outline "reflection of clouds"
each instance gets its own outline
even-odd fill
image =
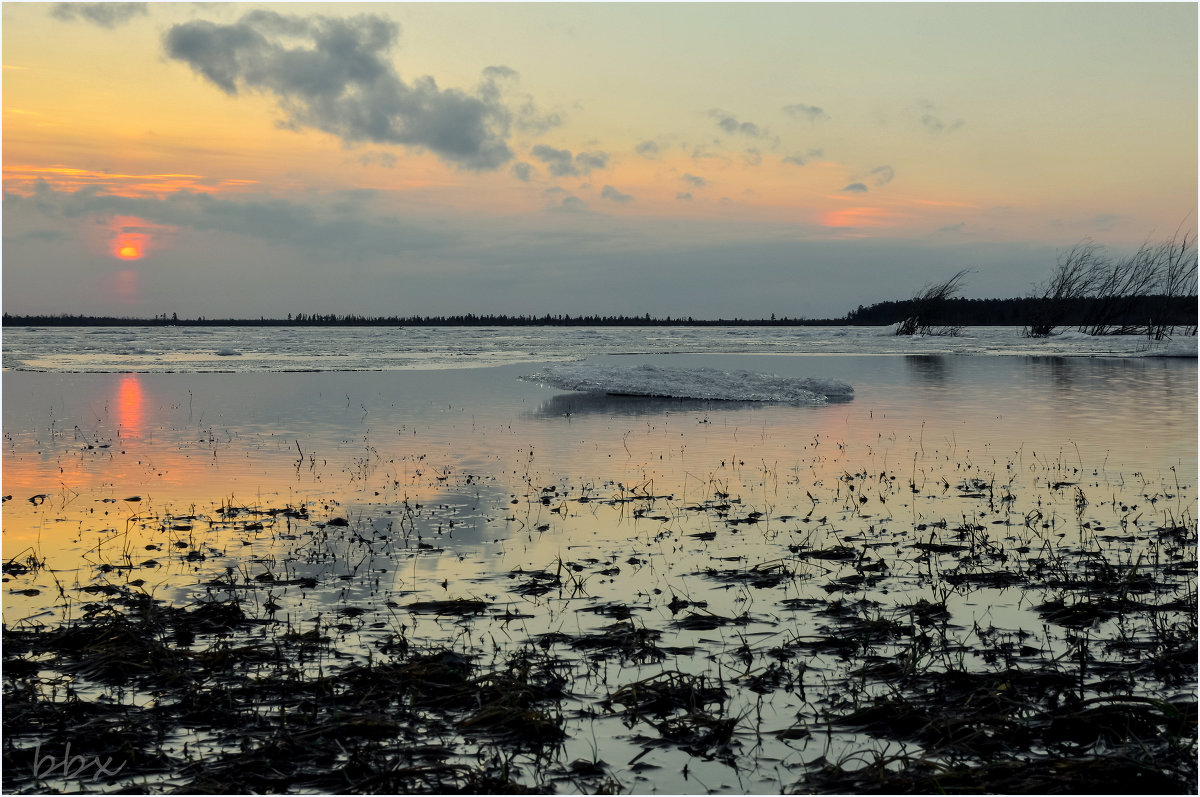
[[[910,372],[916,378],[918,382],[930,385],[941,385],[945,381],[950,369],[947,356],[942,355],[910,355],[903,358]]]
[[[619,416],[632,416],[670,412],[689,412],[720,411],[761,408],[765,406],[777,406],[776,402],[733,401],[616,395],[611,394],[579,392],[555,395],[541,404],[536,410],[522,414],[523,418],[537,419],[560,418],[565,416],[605,414]],[[829,401],[834,402],[835,398],[830,396]]]

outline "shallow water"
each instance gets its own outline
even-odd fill
[[[1064,644],[1032,609],[1045,594],[983,585],[947,596],[932,567],[901,555],[917,542],[951,543],[953,526],[968,524],[1006,546],[1047,541],[1079,549],[1127,545],[1132,560],[1139,532],[1192,516],[1196,493],[1196,360],[964,355],[791,355],[707,353],[597,356],[595,362],[754,371],[845,381],[854,387],[854,399],[817,406],[640,398],[564,393],[518,379],[537,370],[537,362],[484,368],[293,373],[6,373],[4,377],[4,557],[32,550],[49,568],[5,585],[4,623],[50,622],[79,610],[77,590],[104,580],[136,580],[155,597],[186,604],[222,577],[313,578],[316,588],[242,591],[248,610],[289,624],[361,610],[337,640],[347,655],[361,657],[389,633],[497,650],[552,634],[593,634],[612,622],[604,607],[624,603],[647,628],[664,629],[663,645],[696,651],[661,662],[597,664],[585,702],[667,667],[736,679],[754,670],[730,657],[740,647],[755,651],[819,633],[823,620],[806,602],[838,595],[894,608],[922,599],[945,600],[969,644],[973,626],[1043,636],[1046,651]],[[740,744],[758,752],[742,767],[659,747],[639,760],[656,771],[627,766],[644,750],[644,726],[629,727],[615,714],[571,719],[564,760],[602,755],[628,790],[669,792],[772,792],[790,785],[804,762],[855,748],[854,733],[798,742],[756,741],[744,722]],[[791,547],[817,549],[846,544],[893,566],[888,581],[839,593],[844,564],[795,557]],[[812,721],[811,702],[784,691],[763,701],[738,691],[731,713],[756,712],[760,731]],[[410,600],[477,598],[512,620],[474,623],[404,611]],[[674,597],[705,603],[707,611],[742,624],[686,628],[666,605]],[[576,588],[547,597],[517,588],[570,567]],[[779,562],[795,576],[769,588],[736,579]],[[837,656],[817,654],[806,662],[809,679],[834,678]],[[312,521],[259,513],[259,509],[308,506]]]

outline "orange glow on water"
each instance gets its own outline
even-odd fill
[[[118,389],[117,404],[117,412],[119,427],[119,434],[122,439],[136,439],[140,438],[144,421],[144,413],[142,387],[137,374],[128,374],[123,377]]]

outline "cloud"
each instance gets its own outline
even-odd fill
[[[601,169],[606,168],[609,157],[606,153],[598,151],[593,152],[579,153],[573,156],[569,150],[555,148],[548,145],[535,145],[530,151],[530,155],[548,165],[551,174],[558,177],[573,176],[582,176],[590,174],[593,169]]]
[[[859,181],[848,185],[841,189],[842,192],[861,193],[865,193],[869,190],[867,186]]]
[[[629,194],[625,194],[610,185],[604,185],[601,195],[602,197],[618,203],[627,203],[633,200],[633,196]]]
[[[756,148],[748,148],[744,154],[744,159],[747,164],[751,166],[757,166],[761,164],[762,160],[761,152]]]
[[[520,180],[524,182],[528,182],[531,180],[533,173],[533,167],[529,164],[522,161],[513,164],[513,174]]]
[[[806,119],[811,122],[815,122],[831,118],[822,108],[815,106],[803,104],[792,104],[782,107],[783,111],[796,118]]]
[[[752,137],[762,137],[765,133],[753,122],[740,122],[733,116],[723,111],[714,109],[709,111],[709,116],[717,119],[717,126],[728,133],[746,135]]]
[[[577,176],[579,172],[572,163],[572,153],[568,150],[557,149],[548,145],[536,145],[530,150],[530,154],[547,165],[551,174],[555,176]]]
[[[807,162],[804,157],[797,155],[783,157],[782,162],[800,166],[804,166]]]
[[[147,4],[142,2],[102,2],[94,3],[74,2],[54,3],[50,12],[54,18],[64,21],[73,21],[77,19],[110,29],[127,22],[136,16],[143,16],[148,14]]]
[[[371,152],[360,156],[359,160],[364,166],[368,166],[377,164],[386,168],[393,168],[398,164],[398,159],[395,154],[388,152]]]
[[[965,222],[957,222],[959,223],[944,226],[939,228],[936,232],[942,234],[955,234],[963,232],[965,228]]]
[[[923,126],[932,133],[936,134],[944,132],[949,133],[957,130],[964,126],[964,122],[960,119],[953,122],[948,125],[938,118],[929,113],[922,115],[920,122]]]
[[[562,199],[561,204],[550,209],[562,212],[585,212],[588,208],[587,203],[573,195],[568,195]]]
[[[315,204],[263,195],[239,195],[227,199],[206,193],[174,192],[162,198],[100,194],[92,187],[61,192],[42,182],[30,197],[6,190],[4,194],[5,208],[35,207],[42,215],[60,219],[136,217],[149,224],[245,236],[302,250],[335,253],[339,258],[352,259],[375,255],[390,256],[403,251],[416,251],[451,243],[456,236],[439,229],[372,213],[375,191],[347,191],[314,196]]]
[[[693,196],[691,192],[680,192],[676,194],[676,200],[689,201],[693,199]]]
[[[685,181],[696,187],[705,187],[709,184],[705,178],[687,173],[686,173],[681,177]]]
[[[870,170],[870,174],[874,176],[876,186],[881,187],[891,182],[894,178],[894,169],[888,165],[883,165]]]
[[[642,142],[635,147],[635,150],[638,154],[648,158],[652,158],[658,155],[660,151],[659,145],[655,141],[648,140]]]
[[[594,169],[603,169],[607,167],[609,157],[606,153],[599,151],[579,153],[575,157],[576,164],[584,175],[588,174]]]
[[[310,127],[335,135],[348,144],[367,142],[426,148],[450,164],[473,170],[494,170],[513,158],[506,142],[514,114],[503,104],[497,80],[513,78],[516,73],[506,67],[488,66],[475,93],[439,88],[432,77],[421,77],[408,84],[398,76],[386,55],[399,36],[399,26],[381,16],[363,15],[342,19],[314,15],[307,17],[284,15],[268,10],[254,10],[228,26],[199,19],[171,27],[163,40],[168,56],[187,64],[192,70],[232,96],[246,89],[274,96],[285,115],[285,125],[295,128]]]

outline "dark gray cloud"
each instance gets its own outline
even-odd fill
[[[99,2],[95,3],[73,2],[53,3],[50,13],[54,18],[65,21],[81,20],[110,29],[129,21],[134,17],[148,14],[147,4],[142,2]]]
[[[645,157],[652,158],[658,155],[660,151],[659,145],[655,142],[651,140],[647,140],[642,142],[635,147],[635,151],[640,155]]]
[[[803,156],[799,155],[793,155],[782,158],[782,162],[799,166],[804,166],[807,162]]]
[[[874,178],[875,186],[881,187],[891,182],[894,178],[894,169],[888,165],[883,165],[873,169],[869,172]]]
[[[523,162],[518,162],[513,165],[513,173],[518,179],[524,182],[528,182],[531,180],[533,173],[533,168],[530,164]]]
[[[601,194],[602,198],[608,199],[615,202],[624,204],[633,200],[633,195],[623,193],[610,185],[605,185],[602,190]]]
[[[681,177],[685,181],[696,187],[704,187],[708,185],[708,181],[702,177],[688,173],[686,173]]]
[[[198,19],[169,28],[164,43],[168,55],[189,65],[193,70],[231,96],[248,89],[274,96],[285,115],[285,125],[296,128],[311,127],[337,136],[349,144],[364,142],[404,145],[428,149],[449,163],[473,170],[494,170],[513,158],[506,141],[514,116],[503,102],[497,81],[512,79],[516,73],[507,67],[488,67],[475,93],[439,88],[432,77],[421,77],[408,84],[398,76],[387,55],[399,35],[398,25],[382,17],[367,14],[344,19],[316,15],[305,17],[284,15],[268,10],[255,10],[229,26]]]
[[[869,189],[864,183],[856,182],[848,185],[841,189],[842,192],[859,193],[866,193]]]
[[[598,151],[577,153],[574,157],[569,150],[555,148],[548,145],[536,145],[530,150],[530,154],[547,165],[551,175],[560,177],[589,175],[593,169],[603,169],[607,167],[609,157],[606,153]]]
[[[821,121],[829,118],[828,114],[820,107],[798,103],[785,106],[781,110],[796,118],[805,119],[811,122]]]
[[[714,109],[709,111],[709,115],[717,120],[717,126],[729,134],[741,134],[753,137],[762,137],[765,133],[756,123],[739,121],[736,117],[721,110]]]

